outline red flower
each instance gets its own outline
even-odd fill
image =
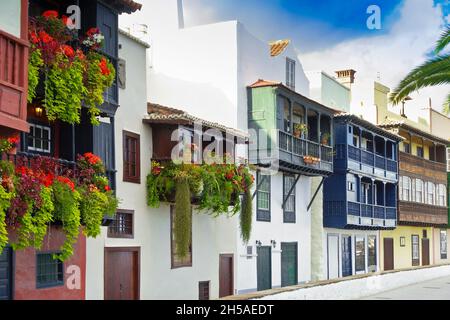
[[[230,171],[225,175],[225,176],[227,180],[232,180],[234,176],[234,172]]]
[[[36,32],[34,31],[30,33],[30,41],[34,44],[40,43],[39,42],[40,40]]]
[[[107,60],[104,58],[103,57],[99,64],[101,71],[101,73],[105,76],[106,76],[110,75],[110,71],[111,72],[108,67]]]
[[[75,186],[73,182],[70,179],[66,177],[59,176],[58,175],[57,180],[60,182],[67,185],[67,187],[68,185],[73,192],[75,190]]]
[[[83,155],[89,164],[90,163],[91,165],[95,165],[101,162],[101,161],[100,157],[97,156],[92,153],[86,153]]]
[[[93,27],[89,29],[86,34],[87,36],[91,37],[95,34],[99,34],[100,32],[99,28]]]
[[[15,146],[19,143],[20,138],[17,136],[13,137],[11,137],[6,140],[11,144]]]
[[[107,184],[104,188],[106,192],[107,192],[111,191],[111,189]]]
[[[45,175],[42,180],[43,185],[46,187],[50,187],[53,183],[54,179],[54,175],[50,173],[46,175]]]
[[[152,174],[155,175],[159,175],[161,172],[161,167],[154,167],[152,170]]]
[[[42,15],[43,17],[48,18],[58,18],[58,14],[59,15],[57,11],[53,10],[49,10],[45,11]]]
[[[70,27],[68,26],[73,26],[74,24],[74,22],[68,17],[64,15],[63,14],[62,19],[63,22],[66,26]]]
[[[75,52],[73,48],[71,46],[67,45],[62,45],[61,48],[62,51],[67,57],[72,58],[75,56]]]
[[[44,31],[40,31],[39,33],[39,37],[44,44],[48,44],[48,43],[53,41],[54,40],[49,34]]]

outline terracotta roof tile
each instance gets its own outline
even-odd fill
[[[280,82],[271,81],[260,79],[259,80],[249,86],[251,88],[255,88],[269,86],[275,86],[283,84]]]
[[[148,103],[147,107],[148,115],[144,118],[144,122],[151,123],[172,123],[187,124],[185,123],[193,124],[197,122],[201,123],[204,126],[217,129],[223,132],[228,132],[233,135],[237,137],[244,138],[248,138],[250,135],[243,131],[225,126],[221,124],[202,119],[192,115],[182,110],[157,104],[152,103]]]
[[[270,47],[270,53],[272,57],[275,57],[279,55],[284,52],[284,51],[290,43],[290,40],[286,39],[285,40],[281,40],[275,41],[269,43]]]
[[[110,5],[116,9],[121,13],[132,13],[138,10],[141,10],[142,6],[143,5],[132,0],[105,0],[106,3]]]

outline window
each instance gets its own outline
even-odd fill
[[[420,179],[415,179],[415,201],[419,203],[423,203],[424,201],[423,193],[424,185],[423,181]]]
[[[202,281],[200,282],[199,283],[199,300],[201,301],[206,300],[210,300],[210,281]]]
[[[118,83],[118,87],[121,89],[126,89],[126,61],[122,59],[119,59],[118,62],[117,75]]]
[[[447,259],[447,230],[441,230],[440,233],[440,251],[441,259]]]
[[[36,258],[37,258],[36,273],[36,284],[37,288],[44,288],[60,286],[64,286],[64,268],[63,263],[58,259],[53,259],[53,255],[60,254],[57,252],[53,252],[51,253],[37,253]]]
[[[419,250],[419,236],[417,235],[412,235],[412,265],[414,266],[418,266],[420,265]]]
[[[365,238],[363,237],[359,237],[357,236],[355,240],[355,271],[358,272],[364,272],[366,271],[365,264],[366,266],[365,257],[366,253],[365,252]]]
[[[123,131],[123,180],[126,182],[136,183],[140,183],[140,136],[137,134],[125,131]]]
[[[119,210],[116,214],[112,223],[108,228],[108,237],[113,238],[133,238],[134,236],[133,219],[134,213],[133,211]]]
[[[368,266],[369,272],[376,272],[377,270],[377,237],[375,236],[368,236]]]
[[[438,187],[438,206],[441,206],[446,207],[447,205],[446,197],[447,189],[446,191],[446,186],[442,184],[439,184]]]
[[[247,260],[251,260],[253,256],[253,246],[247,246]]]
[[[427,204],[434,205],[435,205],[435,184],[431,182],[427,182]]]
[[[261,174],[261,172],[257,172],[257,188],[258,186],[257,193],[257,221],[264,221],[269,222],[271,221],[270,208],[271,202],[270,204],[271,190],[271,176],[269,175]]]
[[[283,186],[284,184],[283,193],[283,202],[285,202],[284,209],[284,223],[296,223],[295,203],[296,205],[295,197],[296,189],[294,185],[295,183],[295,177],[291,175],[283,175]],[[288,195],[292,188],[292,191],[288,197]]]
[[[407,177],[402,177],[401,182],[401,200],[406,201],[411,201],[411,178]]]
[[[447,171],[450,172],[450,148],[447,148]]]
[[[43,126],[34,124],[30,124],[30,131],[28,135],[28,150],[31,151],[46,153],[51,153],[51,128],[47,126]]]
[[[368,183],[361,183],[361,203],[365,204],[369,204],[370,202],[369,196],[370,184]]]
[[[410,153],[410,144],[405,142],[403,142],[403,151],[406,153]]]
[[[296,64],[295,60],[293,60],[289,58],[287,58],[286,61],[286,86],[293,90],[295,90],[295,68]]]
[[[417,150],[416,152],[418,157],[419,157],[423,158],[424,156],[424,151],[423,147],[421,147],[417,146]]]
[[[354,182],[348,182],[348,191],[354,192],[355,190],[355,186]]]
[[[186,267],[192,267],[192,233],[191,236],[191,244],[189,250],[189,252],[186,257],[181,257],[177,254],[176,241],[174,232],[175,212],[175,206],[172,205],[170,208],[171,212],[170,211],[171,219],[171,263],[172,269]]]
[[[359,148],[359,136],[355,135],[353,135],[353,146]]]

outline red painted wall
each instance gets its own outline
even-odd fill
[[[14,294],[13,299],[18,300],[85,300],[85,294],[86,260],[86,239],[80,231],[78,241],[74,247],[74,255],[68,260],[64,262],[64,285],[57,287],[36,289],[36,250],[31,248],[14,252],[15,259],[14,274]],[[60,226],[51,226],[45,239],[41,252],[51,251],[57,251],[64,242],[65,236]],[[72,265],[77,265],[80,269],[80,278],[81,290],[67,288],[67,279],[71,274],[67,274],[67,268]]]

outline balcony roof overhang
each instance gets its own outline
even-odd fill
[[[148,113],[143,119],[143,123],[154,124],[179,125],[192,126],[197,123],[202,125],[204,127],[215,129],[241,139],[245,140],[245,142],[248,142],[250,136],[245,132],[241,130],[228,127],[221,124],[202,119],[192,115],[182,110],[164,106],[157,104],[152,103],[148,103],[147,109]]]
[[[118,11],[118,13],[126,13],[130,14],[137,11],[137,10],[141,10],[142,6],[143,5],[132,0],[101,0],[111,7]]]
[[[388,138],[397,142],[400,142],[404,140],[404,138],[397,134],[396,134],[384,129],[380,126],[378,126],[374,124],[355,115],[347,113],[339,113],[334,116],[335,119],[342,120],[348,123],[352,123],[367,129],[381,136]]]
[[[450,145],[450,141],[436,136],[418,129],[409,125],[402,121],[397,121],[389,120],[389,119],[379,126],[381,127],[388,130],[397,129],[403,129],[408,132],[437,144],[441,144],[445,146],[446,146]]]

